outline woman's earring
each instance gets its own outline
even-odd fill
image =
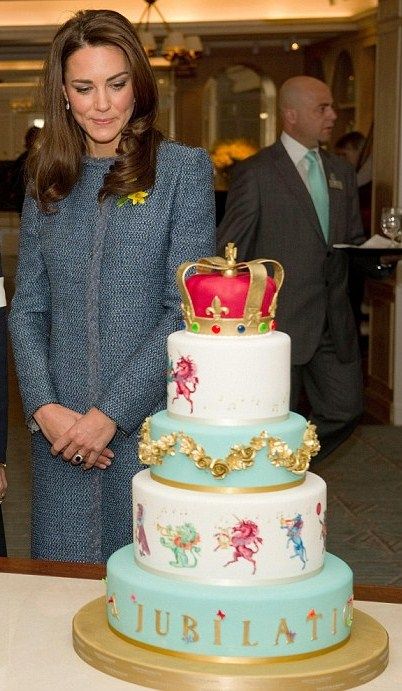
[[[68,99],[67,98],[65,105],[66,110],[68,111],[70,108],[70,104]]]

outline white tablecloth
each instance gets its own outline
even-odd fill
[[[71,629],[73,615],[86,603],[104,594],[104,584],[100,581],[15,574],[0,573],[0,691],[7,691],[90,691],[146,691],[144,687],[122,681],[106,675],[89,666],[78,657],[73,649]],[[377,619],[387,630],[390,637],[390,662],[385,672],[374,680],[358,688],[370,691],[400,691],[402,687],[402,605],[368,602],[357,602],[355,606]]]

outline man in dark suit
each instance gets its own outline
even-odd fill
[[[3,500],[7,489],[7,485],[5,469],[7,433],[7,354],[6,331],[6,303],[4,287],[4,280],[1,263],[1,255],[0,258],[0,556],[6,556],[6,548],[1,506]]]
[[[362,413],[362,377],[355,323],[347,292],[348,278],[348,257],[344,252],[332,249],[335,243],[359,243],[365,240],[360,219],[355,173],[352,167],[338,156],[329,154],[318,145],[329,140],[336,117],[330,90],[322,81],[306,76],[290,78],[280,89],[279,104],[283,125],[280,140],[238,165],[229,191],[224,218],[218,229],[218,246],[221,254],[229,241],[238,246],[238,260],[248,260],[259,257],[277,259],[285,268],[285,281],[279,297],[276,321],[278,329],[290,334],[292,341],[291,409],[298,410],[303,387],[311,407],[310,419],[316,424],[322,447],[320,458],[325,456],[350,434]]]

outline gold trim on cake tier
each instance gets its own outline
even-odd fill
[[[383,672],[388,662],[388,636],[386,630],[373,618],[358,610],[354,610],[354,620],[350,638],[342,647],[307,659],[265,663],[254,665],[199,662],[195,660],[184,659],[143,649],[132,643],[127,643],[110,630],[106,617],[104,596],[85,605],[75,616],[73,622],[73,642],[76,653],[87,663],[100,671],[120,679],[155,689],[170,689],[177,688],[181,691],[198,691],[202,688],[226,689],[232,691],[294,691],[304,687],[312,691],[318,691],[330,688],[349,689],[366,683]]]
[[[308,469],[311,457],[316,456],[320,449],[320,445],[316,434],[316,426],[308,422],[303,437],[302,445],[294,451],[280,438],[270,436],[266,430],[262,430],[258,436],[252,437],[247,444],[233,445],[225,458],[211,458],[204,449],[194,438],[179,431],[162,436],[157,440],[152,439],[150,430],[152,418],[147,417],[141,427],[138,454],[142,463],[148,465],[160,465],[166,456],[176,455],[176,445],[180,444],[178,450],[193,462],[198,469],[209,471],[214,478],[218,480],[225,478],[232,471],[246,470],[254,465],[254,460],[257,452],[265,447],[267,451],[267,458],[275,467],[282,467],[298,475],[304,474]]]
[[[150,473],[153,480],[161,484],[180,489],[219,494],[247,494],[273,492],[281,491],[300,486],[305,480],[305,476],[293,482],[267,486],[245,487],[233,487],[211,486],[202,485],[178,482],[155,475],[151,469]]]

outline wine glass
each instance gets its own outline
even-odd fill
[[[391,247],[395,247],[400,242],[402,235],[401,225],[402,213],[402,208],[390,207],[385,207],[382,209],[381,220],[381,227],[384,235],[391,239]]]

